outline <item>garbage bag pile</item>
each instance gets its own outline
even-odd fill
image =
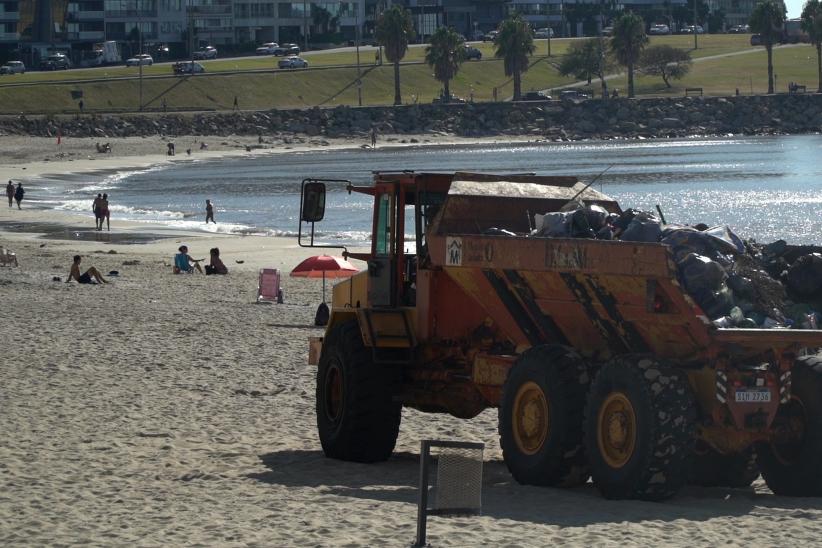
[[[577,203],[563,211],[534,216],[536,227],[531,233],[531,237],[587,238],[641,242],[661,242],[671,247],[681,285],[717,327],[819,329],[822,322],[822,284],[822,249],[809,246],[791,246],[782,240],[762,246],[753,240],[742,240],[727,226],[709,227],[703,224],[688,226],[666,224],[654,213],[629,208],[621,214],[610,214],[600,206]]]

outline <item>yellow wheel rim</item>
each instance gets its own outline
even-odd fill
[[[517,392],[513,407],[513,433],[516,444],[521,452],[528,455],[533,455],[541,449],[548,437],[550,413],[548,401],[542,389],[535,382],[529,381],[521,386]]]
[[[632,405],[626,395],[620,392],[610,393],[601,406],[598,416],[597,440],[600,452],[606,463],[613,468],[621,468],[629,461],[634,452],[636,441],[636,416]]]

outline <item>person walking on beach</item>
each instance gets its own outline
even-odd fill
[[[6,192],[8,200],[9,206],[10,208],[13,207],[13,201],[15,193],[15,189],[12,180],[9,180],[6,188]]]
[[[101,227],[100,204],[102,201],[102,194],[98,193],[97,197],[93,200],[92,208],[95,218],[95,227],[98,231]]]
[[[376,128],[372,126],[370,137],[371,135],[371,146],[372,148],[376,148],[377,136]]]
[[[109,206],[108,197],[107,193],[104,193],[99,203],[98,209],[99,213],[99,226],[98,230],[102,230],[103,220],[105,219],[108,231],[110,231],[110,213]]]
[[[213,205],[208,198],[206,201],[206,219],[205,221],[207,225],[210,219],[215,225],[217,223],[214,219],[214,214]]]
[[[21,209],[21,203],[23,199],[25,192],[21,182],[18,182],[14,195],[15,200],[19,209]]]
[[[69,275],[66,281],[67,284],[73,279],[77,280],[78,283],[83,284],[92,284],[94,279],[98,283],[108,283],[96,268],[92,266],[83,274],[80,273],[80,264],[82,257],[79,255],[75,255],[73,259],[73,263],[70,269]]]

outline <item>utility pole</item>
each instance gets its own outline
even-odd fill
[[[142,58],[143,50],[143,42],[142,19],[142,11],[138,10],[139,51],[138,59],[139,73],[139,111],[143,111],[143,56]]]
[[[360,45],[360,33],[359,10],[361,3],[354,4],[355,8],[355,39],[356,51],[357,73],[358,106],[362,107],[362,83],[361,76],[360,53],[359,49]]]
[[[698,50],[698,40],[697,35],[698,37],[697,26],[697,0],[693,0],[693,6],[694,4],[693,12],[693,16],[694,22],[693,26],[694,40],[694,50]]]
[[[308,50],[308,16],[307,11],[306,2],[307,1],[303,0],[303,31],[304,45],[303,50],[306,51]]]
[[[548,31],[547,38],[547,56],[551,58],[551,38],[552,28],[550,22],[550,4],[549,0],[546,0],[545,6],[546,8],[546,19],[547,33]]]

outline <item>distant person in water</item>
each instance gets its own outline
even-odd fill
[[[10,208],[13,207],[13,202],[15,191],[15,189],[12,181],[10,180],[9,180],[6,188],[6,192],[8,200],[9,206]]]
[[[14,198],[16,202],[18,209],[21,209],[21,203],[23,199],[25,192],[21,182],[18,182],[17,187],[14,194]]]
[[[100,231],[101,226],[100,205],[102,201],[102,194],[98,193],[97,197],[93,200],[92,208],[95,218],[95,228]]]
[[[75,255],[73,259],[73,263],[70,269],[69,275],[66,281],[67,284],[74,278],[78,283],[83,284],[101,283],[109,283],[102,276],[96,268],[92,266],[84,273],[80,274],[80,265],[82,257],[79,255]]]
[[[99,226],[98,230],[102,230],[103,226],[103,220],[105,219],[108,231],[110,231],[110,211],[109,206],[108,197],[107,193],[104,193],[99,204]]]
[[[218,248],[212,248],[210,251],[210,264],[205,266],[205,271],[206,275],[224,275],[228,274],[228,269],[221,260],[219,256],[220,252]]]
[[[205,221],[207,225],[209,221],[209,220],[214,223],[216,224],[216,221],[214,219],[214,210],[213,205],[208,198],[206,201],[206,219]]]

